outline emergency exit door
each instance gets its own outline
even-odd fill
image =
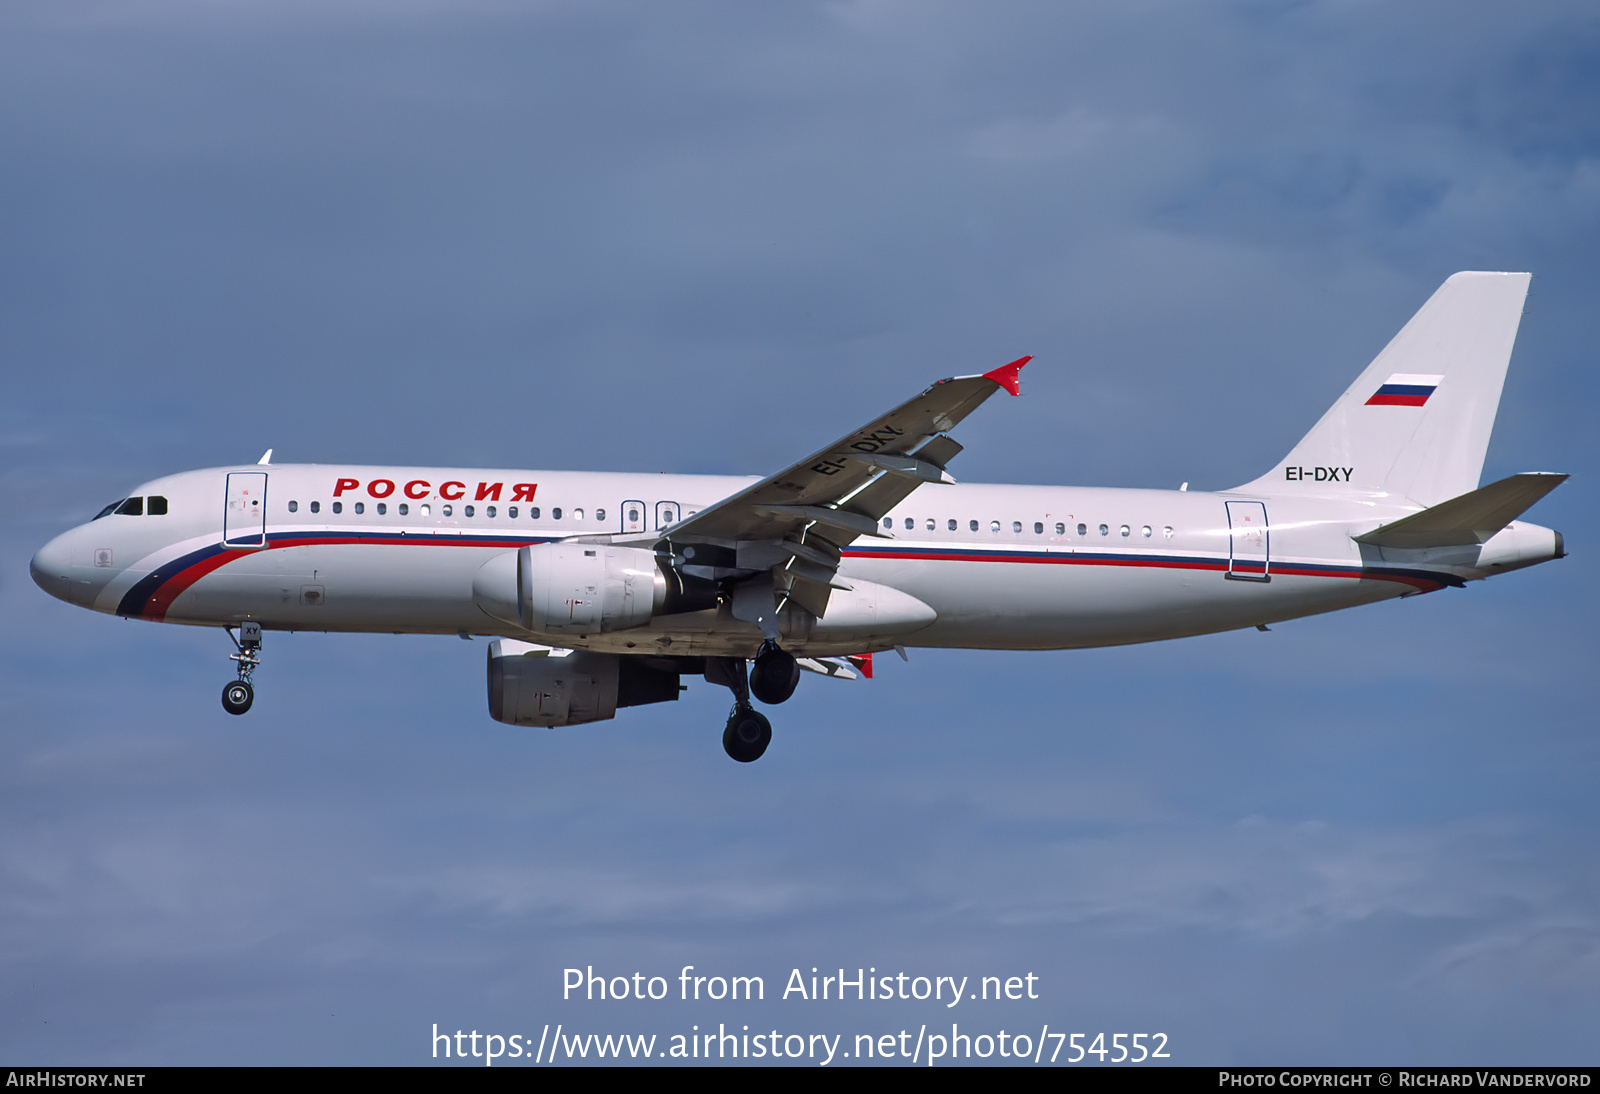
[[[646,508],[643,502],[638,500],[629,500],[622,502],[620,507],[621,523],[621,531],[625,533],[644,532],[646,528]]]

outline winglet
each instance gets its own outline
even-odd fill
[[[1020,395],[1020,369],[1032,359],[1032,355],[1027,355],[984,374],[984,378],[990,379],[1007,390],[1014,396]]]

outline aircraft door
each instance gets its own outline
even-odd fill
[[[646,507],[642,501],[632,500],[627,500],[621,503],[621,529],[622,533],[641,532],[646,531]]]
[[[1269,581],[1269,530],[1264,503],[1252,501],[1227,501],[1226,505],[1230,532],[1230,559],[1229,570],[1225,576],[1229,579],[1263,581]]]
[[[227,478],[223,534],[223,546],[230,548],[260,548],[266,545],[265,529],[266,517],[265,501],[267,474],[260,472],[228,473]]]
[[[660,530],[680,520],[682,515],[680,506],[675,501],[659,501],[656,505],[656,529]]]

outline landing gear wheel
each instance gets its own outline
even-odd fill
[[[261,627],[258,622],[246,621],[240,624],[238,638],[234,638],[231,627],[224,629],[239,651],[229,657],[237,663],[238,679],[227,684],[222,692],[222,705],[227,712],[234,715],[242,715],[252,707],[254,695],[253,686],[250,681],[254,670],[260,665]]]
[[[723,744],[726,752],[734,760],[744,763],[753,762],[762,756],[770,742],[772,733],[769,721],[761,714],[748,707],[736,707],[727,724],[723,737]]]
[[[225,710],[231,714],[241,715],[249,710],[253,702],[253,686],[246,680],[236,680],[227,684],[222,693],[222,704]]]
[[[749,688],[755,698],[767,705],[781,704],[791,697],[796,689],[801,671],[794,657],[771,642],[765,642],[756,656],[749,678]]]

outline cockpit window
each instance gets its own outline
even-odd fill
[[[114,512],[127,499],[119,499],[104,508],[92,519],[97,520]]]
[[[115,510],[116,515],[127,515],[142,516],[144,511],[144,497],[130,497],[122,502]]]
[[[147,515],[166,515],[168,511],[168,504],[167,499],[163,496],[149,496],[148,500],[147,511]]]

